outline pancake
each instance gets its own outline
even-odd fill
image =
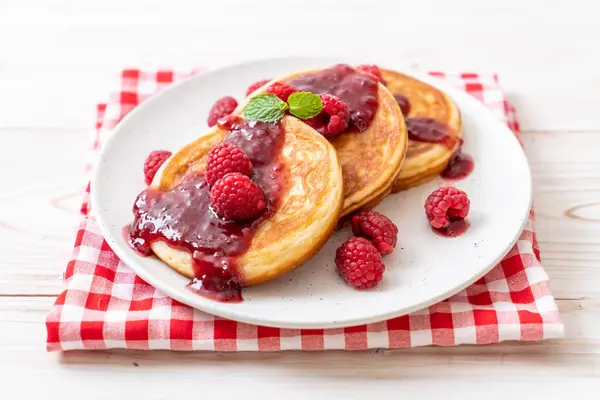
[[[373,207],[390,193],[392,187],[405,159],[408,144],[406,128],[400,109],[391,92],[383,85],[379,83],[376,90],[378,105],[373,118],[366,130],[359,132],[348,131],[328,139],[337,151],[342,169],[344,192],[344,203],[342,211],[342,217],[347,216],[360,209]],[[301,77],[318,73],[327,68],[321,68],[297,72],[281,77],[270,82],[250,94],[250,97],[263,92],[271,84],[275,81],[287,82],[294,85],[294,81]]]
[[[300,265],[319,251],[333,231],[340,216],[343,202],[343,184],[341,167],[334,147],[318,132],[292,116],[285,116],[281,122],[283,140],[277,160],[281,167],[281,183],[277,202],[268,215],[253,227],[254,231],[247,249],[235,257],[236,277],[242,286],[254,285],[274,279]],[[211,148],[227,137],[228,131],[215,126],[206,133],[182,148],[168,159],[157,173],[150,187],[164,192],[180,186],[190,176],[203,175],[207,155]],[[150,245],[154,254],[178,272],[190,278],[195,277],[195,264],[189,251],[181,250],[160,240],[156,240]],[[261,154],[262,149],[258,149],[257,154]]]
[[[412,140],[409,135],[408,147],[406,158],[392,188],[392,192],[397,192],[423,183],[439,175],[446,167],[449,161],[460,145],[462,133],[462,123],[459,109],[455,104],[446,94],[430,85],[409,76],[390,70],[382,69],[381,71],[389,90],[395,95],[401,95],[407,98],[410,104],[410,110],[404,118],[431,118],[449,127],[449,140],[444,144]]]

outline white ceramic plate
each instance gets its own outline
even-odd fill
[[[442,89],[456,101],[463,115],[465,150],[475,158],[475,171],[465,180],[454,182],[455,186],[466,191],[471,199],[470,228],[464,235],[451,239],[438,236],[429,229],[423,209],[425,199],[442,181],[437,180],[388,197],[376,209],[391,218],[399,227],[399,244],[395,252],[385,258],[386,274],[381,284],[372,290],[358,291],[347,286],[337,274],[333,259],[335,249],[352,234],[349,229],[336,232],[322,250],[297,270],[275,281],[243,290],[244,302],[236,304],[220,303],[198,296],[185,289],[188,279],[180,275],[155,258],[141,258],[130,249],[122,235],[122,228],[132,221],[132,204],[138,193],[144,189],[142,166],[147,153],[156,149],[176,150],[207,130],[206,118],[210,107],[217,98],[227,95],[242,98],[248,85],[260,79],[281,76],[292,71],[344,62],[357,65],[365,61],[348,59],[292,59],[288,58],[259,61],[233,66],[196,76],[175,85],[146,101],[121,122],[104,148],[92,184],[92,201],[101,229],[112,249],[144,280],[181,302],[215,315],[240,321],[268,326],[295,328],[316,328],[343,327],[383,320],[413,312],[442,300],[461,290],[488,272],[513,246],[528,216],[531,198],[530,173],[525,155],[511,131],[483,106],[468,94],[442,85],[435,79],[425,76],[416,76]],[[396,66],[378,59],[380,65],[391,68]]]

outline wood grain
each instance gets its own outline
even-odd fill
[[[0,174],[0,208],[13,211],[0,214],[0,286],[0,294],[57,294],[62,284],[61,277],[72,249],[75,231],[79,223],[80,192],[83,186],[83,167],[85,160],[85,151],[89,138],[88,132],[76,129],[12,129],[0,131],[0,137],[10,137],[10,146],[0,146],[0,157],[5,173]],[[69,151],[61,150],[61,146],[68,146]]]
[[[197,396],[282,398],[331,398],[400,397],[408,399],[442,398],[561,398],[571,397],[595,399],[600,388],[600,198],[600,115],[598,109],[600,42],[598,15],[590,1],[518,0],[422,0],[417,2],[346,0],[303,0],[301,8],[278,0],[169,1],[73,0],[0,0],[0,211],[0,398],[78,398],[95,399],[118,398],[170,399]],[[375,62],[384,50],[388,61],[411,70],[428,70],[497,72],[517,109],[524,132],[523,139],[533,175],[536,225],[544,262],[566,326],[566,340],[534,343],[506,343],[490,346],[433,347],[394,351],[240,354],[105,351],[47,354],[43,349],[45,337],[44,316],[62,287],[61,279],[80,217],[78,213],[85,149],[97,102],[103,100],[114,85],[114,75],[125,66],[176,67],[203,66],[212,68],[254,58],[359,53]],[[322,39],[328,35],[339,39],[334,42]]]
[[[391,394],[394,383],[405,381],[421,382],[418,386],[422,396],[433,395],[439,388],[428,388],[427,382],[438,383],[459,391],[461,382],[485,379],[488,383],[518,381],[526,377],[529,383],[553,385],[552,377],[560,376],[562,382],[592,383],[600,377],[600,304],[599,300],[559,301],[559,307],[568,328],[566,340],[531,343],[506,343],[490,346],[463,346],[455,348],[428,347],[406,350],[350,352],[333,351],[308,353],[294,352],[261,354],[253,353],[184,353],[111,350],[98,352],[68,352],[63,355],[43,353],[45,334],[44,318],[52,298],[16,298],[0,299],[0,353],[0,376],[7,379],[2,386],[27,387],[32,398],[44,392],[61,389],[54,382],[69,382],[69,390],[74,392],[85,391],[87,398],[100,398],[114,392],[115,386],[157,399],[157,393],[168,393],[170,399],[190,393],[190,387],[200,382],[211,382],[206,388],[210,393],[236,382],[227,392],[234,393],[250,390],[260,390],[263,396],[298,386],[298,390],[323,395],[323,386],[342,391],[352,380],[357,390],[367,387],[377,388],[378,393]],[[112,382],[109,388],[99,385],[91,392],[86,391],[90,374],[98,381]],[[36,385],[24,385],[26,378],[18,372],[32,368],[35,370]],[[261,383],[261,377],[269,376],[269,384]],[[165,391],[164,382],[169,382],[169,389]],[[498,377],[496,381],[489,381],[489,377]]]
[[[0,295],[57,294],[62,288],[61,276],[68,260],[79,221],[80,192],[83,182],[81,173],[89,132],[77,129],[0,129],[0,135],[13,137],[11,148],[0,149],[0,156],[20,174],[2,174],[0,183],[4,189],[0,194],[0,207],[7,209],[22,209],[20,213],[6,213],[0,216],[0,251],[4,255],[0,260]],[[534,182],[534,202],[536,209],[536,224],[544,263],[550,276],[553,292],[560,299],[600,298],[600,219],[600,162],[595,149],[600,148],[600,132],[524,132],[523,139],[530,163]],[[56,143],[68,143],[72,150],[57,157],[47,152]],[[17,156],[27,151],[32,156],[27,159]]]
[[[424,347],[413,350],[383,350],[388,353],[456,355],[460,354],[469,355],[477,355],[488,354],[494,355],[507,354],[551,354],[574,353],[581,354],[600,353],[600,300],[559,300],[558,305],[566,327],[565,340],[559,340],[525,343],[517,343],[505,342],[499,345],[481,346],[460,346],[461,351],[457,352],[456,348],[434,347]],[[3,328],[0,332],[0,355],[4,352],[9,352],[17,348],[32,350],[42,350],[45,345],[45,318],[47,311],[55,301],[54,297],[31,297],[14,296],[0,298],[0,322]],[[179,357],[171,355],[178,353],[161,352],[160,358],[165,360],[171,357],[175,360]],[[153,358],[152,353],[139,351],[136,357]],[[67,354],[86,354],[86,358],[96,352],[70,352]],[[73,355],[74,360],[78,359],[77,355]]]
[[[248,1],[236,0],[191,3],[187,1],[154,2],[149,6],[115,0],[82,2],[66,1],[47,3],[39,0],[13,1],[0,14],[0,37],[19,37],[19,40],[0,40],[0,108],[4,111],[0,126],[88,126],[96,102],[104,97],[115,73],[125,66],[201,66],[214,67],[257,58],[306,54],[325,55],[351,53],[377,59],[389,40],[394,51],[387,51],[386,58],[401,66],[423,69],[466,70],[500,72],[503,83],[520,110],[523,128],[540,130],[599,130],[596,89],[600,84],[595,62],[600,54],[595,13],[588,11],[589,0],[573,0],[565,3],[531,0],[525,4],[519,0],[494,1],[488,6],[474,0],[464,0],[449,2],[426,0],[399,5],[395,0],[381,0],[378,7],[364,7],[364,0],[347,0],[340,11],[331,0],[304,0],[303,5],[287,12],[279,0]],[[321,26],[327,26],[328,32],[345,32],[332,49],[322,38]],[[239,39],[250,33],[257,38],[268,38],[269,45],[242,45]],[[302,34],[274,35],[277,30],[284,32],[293,26],[303,26]],[[219,42],[215,44],[214,32],[219,32]],[[36,96],[29,95],[32,87],[36,88]],[[223,21],[227,21],[227,29],[222,29]],[[422,29],[425,19],[428,29]],[[377,38],[387,38],[379,44]],[[60,102],[55,101],[60,92]]]

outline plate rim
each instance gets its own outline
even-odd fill
[[[499,263],[514,246],[529,220],[528,215],[532,206],[532,193],[533,189],[531,169],[524,148],[514,132],[498,119],[495,123],[498,129],[504,129],[519,150],[519,154],[523,159],[525,167],[523,172],[526,176],[527,190],[527,206],[518,230],[503,252],[492,262],[471,278],[437,295],[394,312],[376,313],[369,317],[346,318],[342,321],[332,321],[328,323],[278,322],[274,319],[259,319],[248,314],[227,310],[207,302],[205,308],[197,304],[192,305],[177,293],[170,290],[170,286],[162,283],[162,279],[156,279],[129,254],[121,251],[121,246],[117,244],[99,211],[100,207],[91,207],[91,213],[96,219],[100,231],[112,250],[133,272],[153,287],[174,299],[193,308],[215,316],[250,324],[287,329],[319,329],[344,328],[379,322],[406,315],[433,305],[463,290],[484,276]],[[112,134],[107,138],[99,154],[92,175],[90,185],[90,200],[92,204],[98,204],[98,190],[94,190],[97,186],[101,175],[103,154],[111,149],[122,127],[144,109],[147,105],[160,100],[164,96],[196,79],[202,79],[207,75],[258,63],[273,62],[289,62],[295,60],[320,63],[324,66],[342,62],[356,64],[357,57],[278,57],[257,59],[225,65],[221,67],[196,73],[170,85],[166,88],[154,94],[125,115],[112,130]],[[405,68],[401,68],[393,62],[379,64],[427,83],[445,92],[450,98],[461,97],[480,110],[476,113],[493,113],[489,109],[467,93],[444,82],[440,79],[423,72],[409,71]],[[361,57],[363,64],[366,59]]]

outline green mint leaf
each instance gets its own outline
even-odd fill
[[[321,112],[323,108],[321,100],[318,95],[308,92],[295,92],[289,96],[288,101],[290,113],[295,116],[302,119],[307,119],[316,116]]]
[[[265,122],[275,122],[281,119],[285,115],[285,111],[289,108],[287,103],[286,103],[273,94],[260,94],[251,98],[243,110],[243,116],[248,120],[253,120]]]

